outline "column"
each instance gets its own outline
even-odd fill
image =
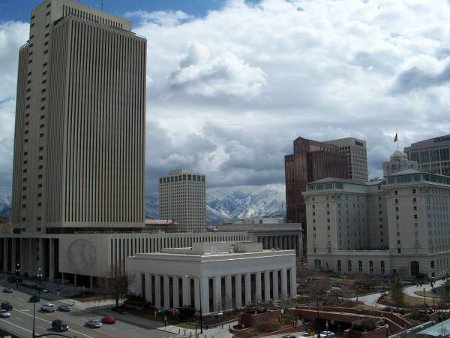
[[[156,274],[155,275],[155,307],[160,308],[161,306],[161,286],[160,275]]]
[[[54,264],[55,260],[54,257],[54,245],[53,241],[54,241],[51,237],[49,240],[49,259],[48,263],[49,271],[49,280],[52,281],[54,280],[54,272],[55,268]]]
[[[287,271],[286,269],[282,269],[281,272],[281,297],[282,299],[286,299],[288,298],[287,289]]]
[[[270,299],[270,292],[271,288],[270,281],[270,271],[265,271],[264,274],[265,284],[264,282],[265,288],[264,295],[264,299],[267,303]]]
[[[235,291],[236,297],[235,304],[236,308],[241,308],[242,306],[242,287],[241,278],[241,274],[237,274],[235,277]]]
[[[77,283],[77,274],[74,274],[74,285],[77,286],[78,286]]]
[[[203,306],[203,299],[202,299],[204,290],[202,290],[201,286],[204,286],[199,284],[199,280],[196,278],[194,278],[194,308],[198,310],[200,309],[200,304],[201,302]],[[207,299],[209,300],[209,292],[207,295]],[[202,294],[202,296],[199,295]]]
[[[8,240],[9,242],[8,238],[4,238],[3,241],[3,272],[7,272],[8,271],[7,266],[8,268],[7,262],[8,264],[8,247],[9,245]],[[30,250],[29,252],[31,252]],[[32,256],[31,254],[30,256]]]
[[[255,276],[256,282],[256,287],[255,300],[256,302],[260,302],[262,298],[261,280],[261,272],[256,272]]]
[[[170,296],[169,281],[169,277],[168,275],[164,275],[163,281],[164,283],[164,289],[163,293],[164,295],[164,299],[163,303],[165,308],[170,308]]]
[[[45,278],[49,276],[45,276],[46,265],[45,265],[46,263],[43,258],[44,256],[44,242],[42,238],[39,238],[38,240],[38,244],[39,260],[38,269],[41,268],[41,271],[44,279]]]
[[[137,273],[135,276],[135,278],[134,283],[130,284],[131,288],[129,287],[131,293],[138,294],[136,295],[141,295],[142,286],[142,282],[141,273]]]
[[[232,291],[232,277],[231,275],[227,275],[225,278],[225,304],[223,304],[223,308],[226,309],[231,309],[233,308]]]
[[[213,298],[214,310],[216,312],[220,312],[218,311],[222,310],[221,297],[221,276],[214,276],[213,288],[214,288],[213,294]]]
[[[17,239],[13,238],[11,240],[11,272],[14,273],[15,273],[16,265],[16,240]]]
[[[94,288],[94,283],[93,278],[95,277],[91,276],[89,278],[89,286],[90,290],[93,290]]]
[[[291,269],[290,270],[290,296],[291,298],[296,297],[297,293],[296,280],[296,270],[297,269],[293,268]]]
[[[22,238],[20,238],[20,255],[19,260],[21,272],[21,275],[23,275],[24,271],[24,266],[25,262],[24,257],[25,248],[24,239]]]
[[[279,299],[278,288],[278,270],[274,270],[273,273],[273,300],[277,300]]]
[[[208,277],[203,277],[201,280],[201,298],[202,310],[203,314],[205,314],[210,312],[209,305],[209,288]],[[196,294],[199,290],[198,287],[197,289],[196,287]]]
[[[186,277],[185,276],[182,280],[182,292],[183,302],[182,306],[186,306],[191,305],[193,304],[190,304],[190,279]]]
[[[179,303],[179,277],[175,276],[173,278],[173,307],[176,308],[180,306]]]
[[[245,276],[245,305],[251,304],[252,301],[251,296],[251,275],[250,273],[246,273]]]
[[[145,276],[145,287],[144,285],[145,291],[145,295],[146,301],[151,302],[153,302],[152,295],[152,275],[148,273],[146,273]]]

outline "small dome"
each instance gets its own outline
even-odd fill
[[[407,157],[405,156],[407,155],[402,152],[398,150],[394,151],[391,157],[396,158],[403,157]]]

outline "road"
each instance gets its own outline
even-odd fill
[[[111,325],[104,324],[101,328],[93,329],[84,326],[85,322],[91,319],[99,319],[99,316],[91,313],[81,308],[74,307],[71,312],[62,312],[46,313],[39,311],[41,305],[47,302],[42,300],[36,304],[35,329],[36,335],[53,332],[51,326],[51,322],[55,319],[60,319],[65,321],[69,325],[69,330],[63,334],[70,337],[85,338],[148,338],[148,337],[163,338],[176,337],[175,334],[154,329],[146,329],[123,322],[119,321]],[[30,295],[20,291],[14,290],[12,294],[0,292],[0,300],[3,302],[9,302],[13,307],[10,318],[4,319],[0,319],[0,327],[20,337],[28,338],[32,336],[33,318],[33,303],[28,302]],[[55,306],[59,305],[56,301]]]

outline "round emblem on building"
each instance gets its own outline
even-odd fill
[[[85,270],[89,270],[93,267],[96,262],[96,249],[93,243],[87,240],[83,239],[77,239],[69,245],[68,252],[68,256],[71,263],[76,269],[81,271]]]

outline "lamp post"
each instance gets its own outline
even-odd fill
[[[19,279],[18,279],[20,275],[20,263],[18,263],[17,262],[15,271],[16,273],[16,289],[18,289],[19,283]]]
[[[41,282],[43,275],[42,276],[41,266],[40,268],[39,266],[37,275],[38,281],[38,288],[40,294],[41,291]]]
[[[387,324],[385,324],[386,334],[386,338],[390,337],[389,336],[389,325]]]
[[[424,307],[426,307],[425,292],[425,288],[423,288],[423,295]]]
[[[203,321],[202,304],[202,298],[201,285],[201,281],[199,277],[197,276],[195,276],[185,275],[185,278],[189,278],[191,277],[198,280],[199,285],[199,289],[200,307],[200,328],[201,330],[200,332],[202,335],[203,331]]]

